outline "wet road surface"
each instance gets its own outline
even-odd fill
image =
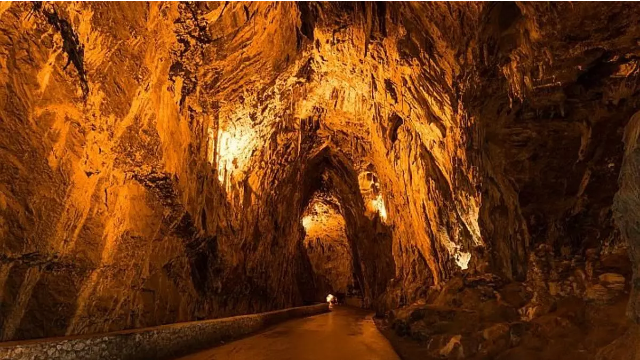
[[[216,359],[243,360],[289,359],[296,360],[400,360],[387,339],[378,331],[372,319],[373,314],[367,311],[348,307],[336,306],[331,312],[310,317],[288,321],[274,326],[261,333],[233,342],[184,357],[179,360],[212,360]]]

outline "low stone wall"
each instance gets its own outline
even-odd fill
[[[110,359],[117,360],[170,359],[218,345],[223,341],[233,340],[289,319],[309,316],[329,311],[328,304],[319,304],[263,313],[239,316],[235,317],[174,324],[102,334],[37,340],[29,341],[0,343],[0,359],[22,359],[37,360],[44,359],[87,360],[91,359],[102,360]]]

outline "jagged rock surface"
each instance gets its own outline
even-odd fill
[[[347,237],[345,220],[342,214],[343,210],[335,198],[327,194],[319,193],[312,199],[303,215],[302,222],[305,232],[303,243],[313,271],[315,294],[320,299],[328,294],[345,296],[354,287],[352,255],[352,250]]]
[[[631,291],[628,316],[638,322],[636,281],[630,281],[638,266],[637,192],[637,123],[629,120],[638,110],[639,5],[616,3],[3,3],[0,7],[0,161],[0,337],[5,340],[99,332],[276,309],[319,300],[318,277],[307,250],[302,219],[318,193],[333,198],[345,228],[338,254],[340,269],[332,282],[352,277],[366,304],[382,313],[436,299],[461,276],[494,274],[503,282],[495,290],[513,281],[523,282],[524,300],[510,306],[521,320],[529,322],[553,312],[558,299],[577,298],[591,306],[610,306]],[[515,319],[501,318],[473,331],[475,341],[489,341],[496,349],[480,355],[510,351],[503,342]],[[464,333],[455,338],[439,337],[438,356],[455,356],[466,346]],[[496,300],[483,294],[482,303]]]

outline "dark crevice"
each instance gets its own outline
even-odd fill
[[[46,18],[48,23],[54,27],[60,34],[63,40],[63,50],[67,55],[67,62],[64,67],[64,71],[72,63],[77,70],[83,95],[86,98],[89,92],[89,87],[84,66],[84,45],[80,43],[79,39],[72,26],[69,22],[60,16],[54,6],[55,5],[51,5],[51,11],[45,9],[42,2],[35,2],[33,6],[34,10],[42,13]]]

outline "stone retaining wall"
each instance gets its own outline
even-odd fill
[[[124,360],[170,359],[217,345],[224,341],[233,340],[289,319],[309,316],[329,311],[328,304],[319,304],[263,313],[239,316],[235,317],[166,325],[155,327],[102,334],[37,340],[21,342],[9,342],[0,344],[0,359],[20,360],[18,359],[39,360],[59,359],[72,360],[106,359]]]

